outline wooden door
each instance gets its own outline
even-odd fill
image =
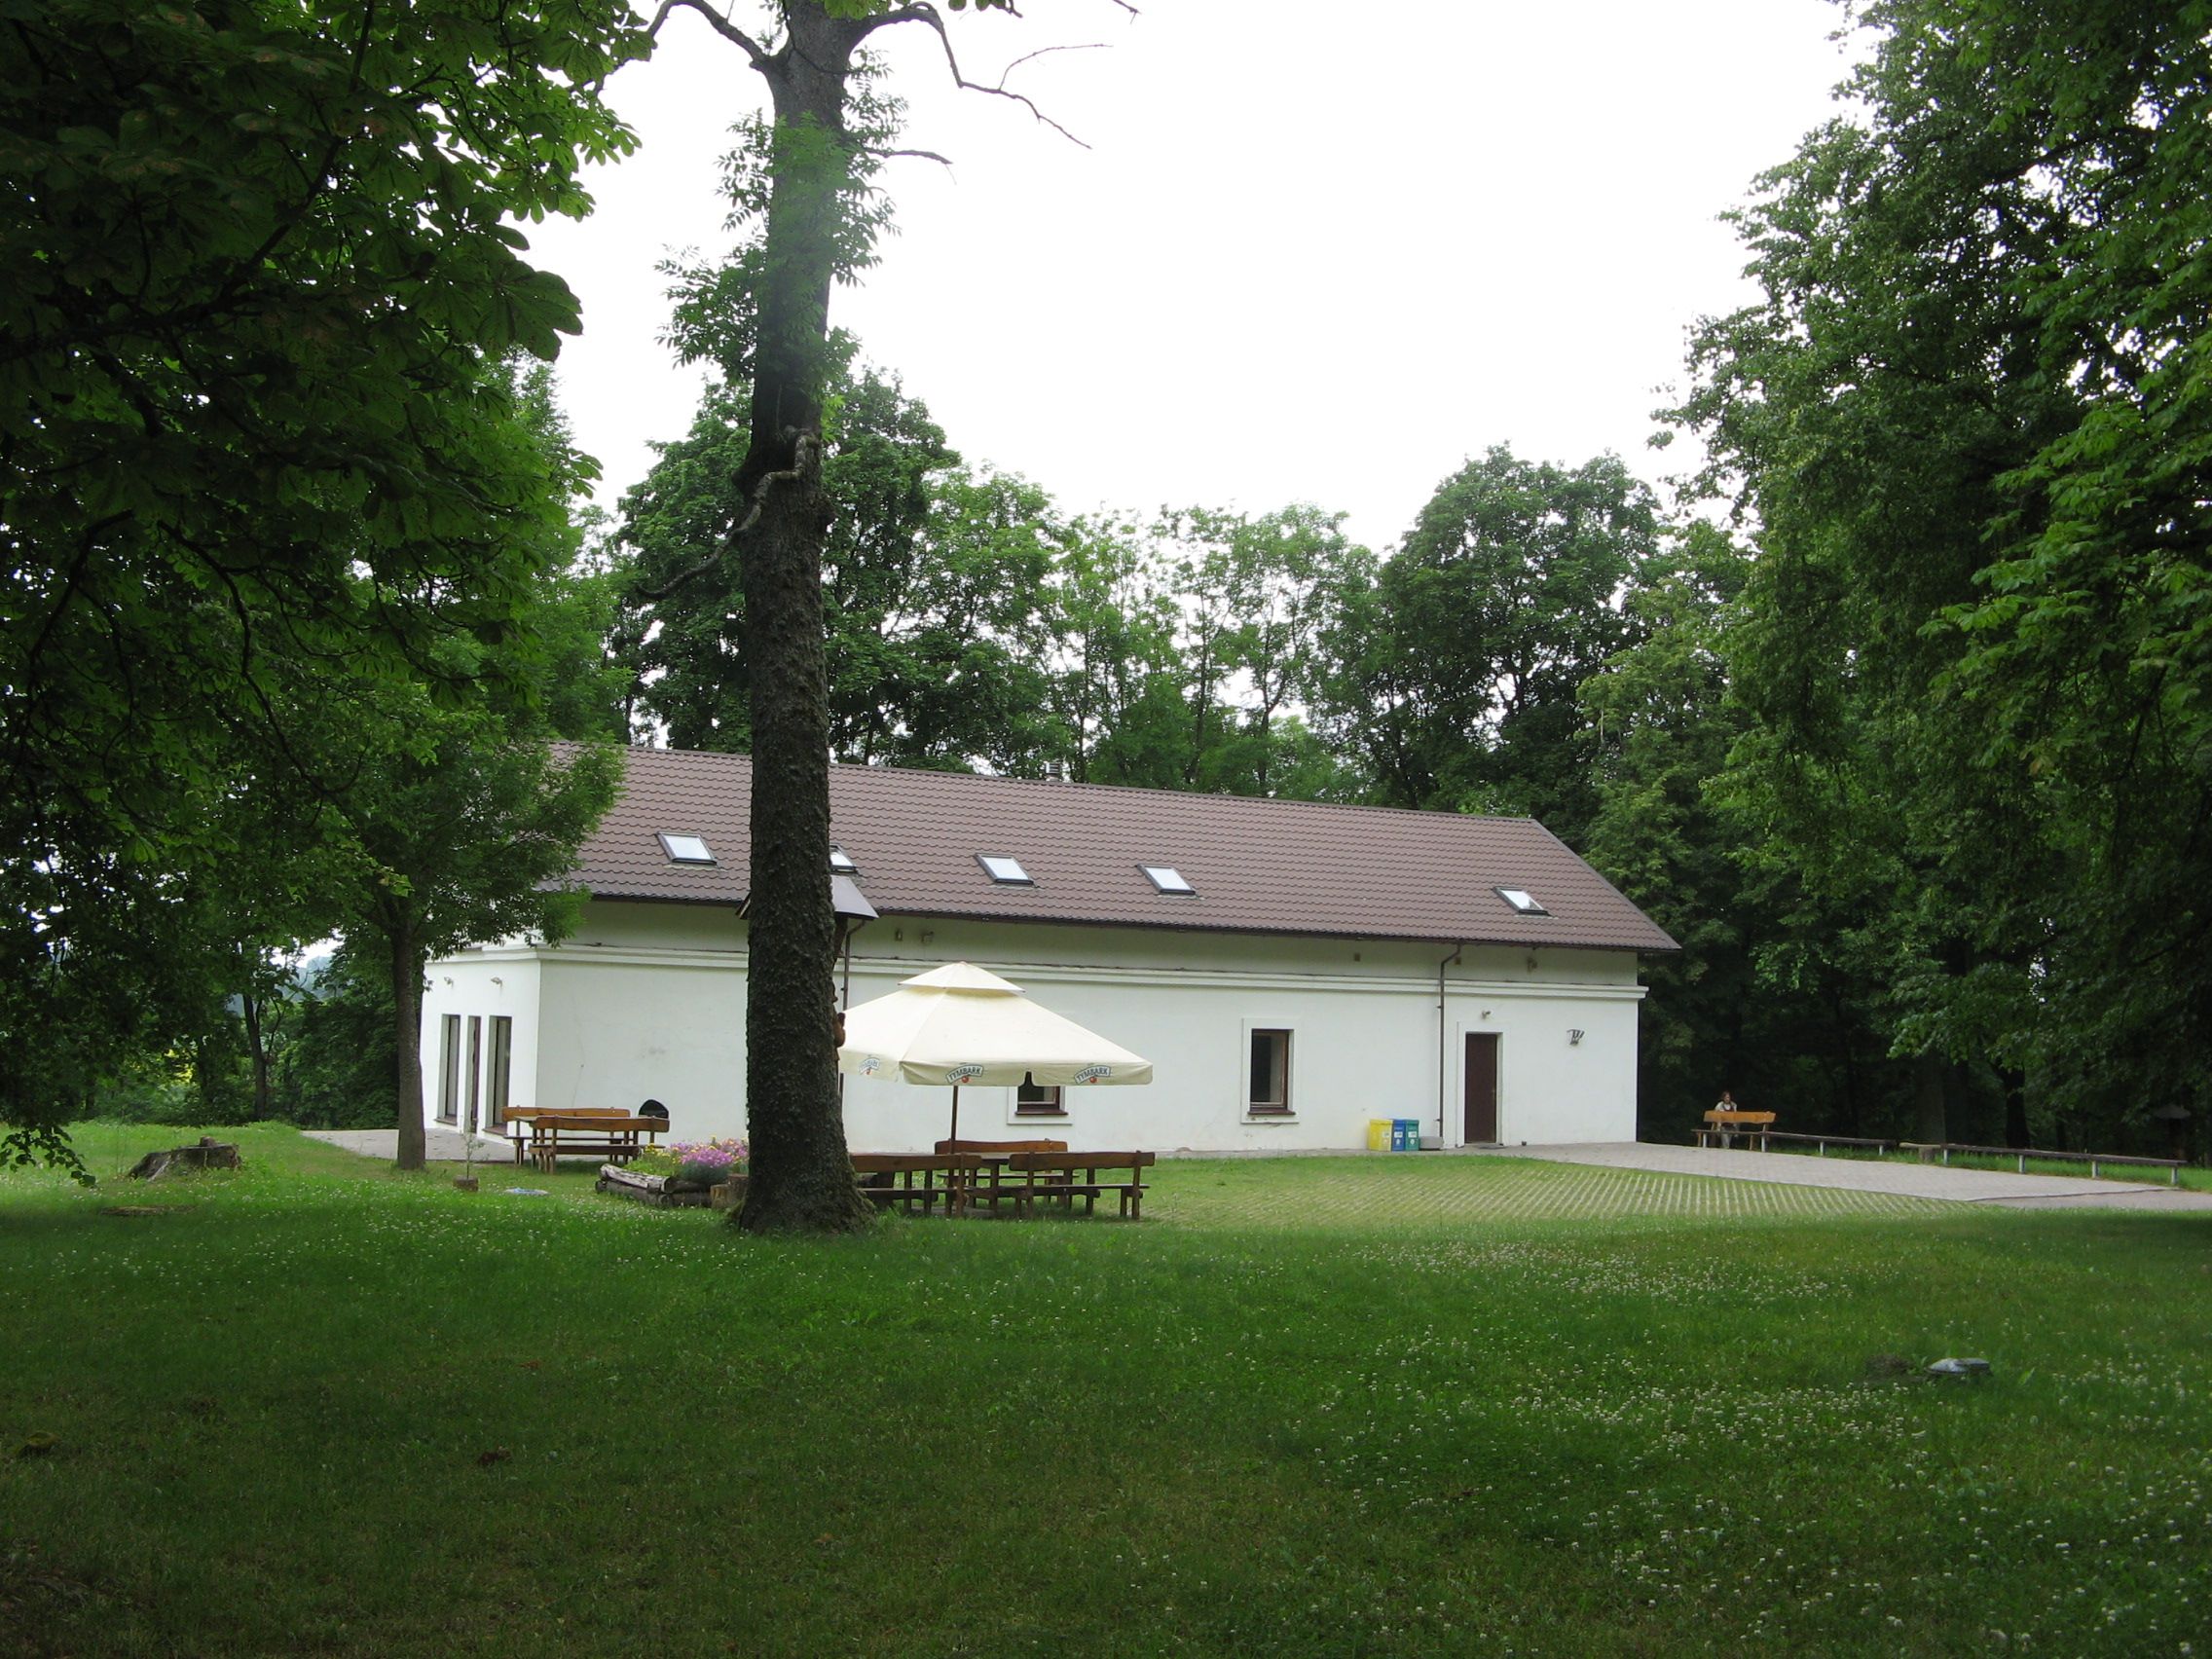
[[[1463,1071],[1464,1142],[1471,1145],[1495,1143],[1498,1139],[1498,1085],[1497,1068],[1498,1033],[1469,1033],[1465,1035],[1465,1055]]]

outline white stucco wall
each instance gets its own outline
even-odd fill
[[[1067,1089],[1064,1119],[1016,1118],[1011,1088],[962,1089],[961,1132],[985,1139],[1047,1134],[1094,1148],[1249,1150],[1364,1147],[1370,1118],[1417,1118],[1435,1135],[1439,1117],[1437,970],[1447,946],[899,918],[870,923],[854,940],[850,1001],[862,1004],[925,969],[964,958],[1010,977],[1046,1005],[1153,1060],[1154,1085]],[[425,1111],[435,1112],[440,1014],[511,1013],[516,1016],[513,1103],[544,1106],[667,1104],[679,1137],[743,1133],[744,925],[729,913],[678,905],[593,903],[577,936],[556,951],[501,946],[433,964],[424,1013]],[[1468,946],[1447,971],[1442,1127],[1447,1146],[1462,1142],[1462,1068],[1468,1032],[1498,1033],[1498,1135],[1506,1144],[1634,1139],[1638,1000],[1633,953]],[[855,1077],[846,1081],[847,1140],[858,1150],[925,1150],[948,1130],[950,1090]],[[1249,1032],[1256,1026],[1291,1031],[1290,1117],[1255,1117],[1245,1109]]]

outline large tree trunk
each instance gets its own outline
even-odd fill
[[[272,1082],[261,1000],[253,990],[249,989],[241,995],[241,1010],[250,1059],[255,1121],[266,1122],[272,1117]]]
[[[829,883],[829,718],[821,571],[831,507],[821,481],[820,410],[839,201],[851,149],[843,125],[845,87],[861,29],[826,16],[815,0],[796,0],[788,8],[788,42],[762,69],[773,91],[777,136],[758,316],[750,445],[738,478],[748,511],[733,539],[743,574],[753,726],[746,1095],[752,1179],[734,1222],[749,1231],[840,1232],[863,1226],[872,1213],[854,1186],[839,1105],[833,1031],[835,927]]]
[[[1928,1050],[1914,1058],[1913,1069],[1916,1137],[1924,1143],[1940,1143],[1948,1140],[1945,1082],[1946,1063],[1940,1053]]]
[[[421,1001],[424,963],[411,928],[396,926],[387,931],[396,1038],[396,1166],[405,1171],[424,1168],[426,1150],[421,1060]]]
[[[2018,1149],[2032,1145],[2027,1104],[2027,1081],[2024,1071],[2011,1067],[2001,1067],[1998,1072],[2004,1090],[2006,1121],[2006,1144]]]

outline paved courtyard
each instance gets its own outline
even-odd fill
[[[371,1129],[367,1130],[305,1130],[306,1135],[361,1156],[388,1161],[396,1159],[397,1129]],[[456,1130],[432,1126],[425,1134],[425,1156],[428,1162],[465,1162],[467,1138]],[[473,1161],[478,1164],[497,1163],[512,1164],[513,1157],[508,1140],[490,1141],[479,1137]]]
[[[1860,1159],[1700,1148],[1634,1142],[1472,1149],[1444,1156],[1507,1157],[1609,1169],[1696,1176],[1850,1194],[2026,1208],[2094,1208],[2164,1213],[2212,1212],[2212,1195],[2147,1182],[2003,1172]],[[396,1130],[306,1130],[310,1136],[365,1157],[391,1161],[396,1152]],[[426,1159],[433,1163],[460,1163],[465,1159],[464,1137],[455,1130],[432,1126],[426,1133]],[[511,1166],[511,1154],[505,1140],[477,1143],[476,1163]],[[1378,1159],[1433,1165],[1439,1155],[1377,1154]],[[1188,1152],[1164,1156],[1200,1159],[1219,1155]],[[1315,1152],[1305,1156],[1354,1156],[1349,1153]]]
[[[2163,1212],[2212,1211],[2212,1194],[2143,1182],[1991,1171],[1935,1164],[1630,1142],[1484,1149],[1480,1155],[1517,1157],[1559,1162],[2016,1207],[2107,1208]]]

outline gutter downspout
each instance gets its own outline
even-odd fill
[[[1464,941],[1455,941],[1455,950],[1440,962],[1438,968],[1438,1017],[1439,1039],[1438,1112],[1438,1139],[1441,1147],[1446,1137],[1447,1090],[1449,1068],[1449,1037],[1447,1021],[1445,969],[1460,960]]]
[[[840,917],[838,948],[842,958],[842,985],[838,1003],[839,1022],[841,1026],[843,1014],[850,1006],[851,946],[853,938],[866,923],[866,918],[858,918],[848,921]],[[845,1074],[840,1070],[838,1074],[839,1103],[842,1110],[845,1093]]]

